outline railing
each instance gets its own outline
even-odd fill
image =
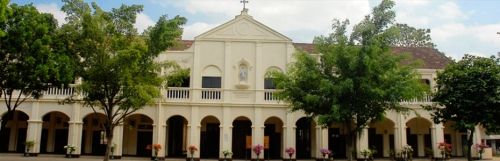
[[[432,102],[432,96],[428,95],[423,96],[425,97],[420,98],[416,98],[408,100],[402,100],[401,103],[408,104],[415,104],[430,103]]]
[[[201,99],[206,100],[221,100],[222,98],[222,90],[220,89],[215,89],[217,88],[212,89],[208,89],[206,87],[205,89],[201,89]]]
[[[264,91],[264,100],[267,101],[276,101],[278,100],[275,94],[277,91],[273,89],[267,89],[265,90]]]
[[[52,95],[59,96],[68,96],[73,95],[73,94],[75,91],[74,87],[58,88],[60,87],[52,87],[48,88],[45,92],[44,90],[43,95],[48,96]]]
[[[180,100],[189,99],[190,97],[190,89],[188,88],[173,87],[169,87],[167,90],[166,94],[166,98],[169,99],[173,99]]]

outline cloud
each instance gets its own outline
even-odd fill
[[[453,2],[449,1],[442,4],[438,7],[439,9],[437,14],[435,15],[445,20],[451,20],[453,21],[465,19],[468,17],[466,13],[462,12],[462,11],[459,7],[455,2]]]
[[[187,40],[191,40],[195,37],[217,26],[221,24],[210,24],[201,22],[197,22],[189,25],[184,26],[183,36],[182,38]]]
[[[370,5],[370,1],[337,1],[317,0],[313,1],[297,0],[289,0],[285,1],[281,0],[253,0],[248,3],[249,13],[255,19],[283,34],[287,35],[291,38],[298,42],[312,42],[313,37],[330,32],[331,20],[335,18],[342,19],[349,18],[353,25],[358,22],[371,11]],[[162,0],[154,0],[155,3],[162,5],[172,5],[184,10],[189,13],[198,16],[210,18],[211,22],[203,22],[207,24],[221,24],[228,21],[240,13],[242,6],[237,0],[184,0],[180,1]],[[305,38],[302,36],[295,37],[295,33],[312,33],[309,37]],[[199,28],[201,24],[197,24]]]
[[[134,27],[139,31],[137,32],[141,33],[150,26],[156,25],[155,24],[155,23],[149,16],[144,13],[138,13],[136,17],[136,24],[135,22]]]
[[[66,23],[65,16],[66,18],[66,13],[65,13],[59,9],[61,8],[56,5],[58,4],[52,3],[48,4],[35,4],[35,6],[38,10],[39,12],[46,13],[51,13],[58,22],[59,27],[60,26],[65,23]]]

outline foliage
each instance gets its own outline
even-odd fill
[[[391,46],[404,47],[422,47],[435,48],[436,46],[432,41],[430,34],[430,29],[418,29],[414,27],[409,26],[406,24],[396,24],[390,28],[397,30],[397,34],[393,40],[392,38],[391,45]]]
[[[182,35],[182,26],[186,20],[178,16],[173,19],[168,19],[164,16],[152,27],[149,35],[139,35],[134,27],[136,17],[142,10],[142,5],[123,5],[110,11],[103,10],[94,2],[89,4],[81,0],[63,0],[64,4],[62,9],[67,15],[68,23],[62,26],[62,30],[66,31],[58,36],[63,37],[63,49],[72,54],[76,61],[78,73],[82,81],[79,90],[84,93],[83,98],[85,105],[91,107],[96,113],[102,111],[106,116],[104,126],[105,133],[107,140],[113,140],[113,128],[122,123],[124,118],[147,105],[153,104],[160,95],[160,90],[166,81],[167,76],[161,75],[161,69],[176,66],[170,63],[160,64],[153,60],[161,52],[172,46],[173,43],[151,43],[150,39],[160,40],[168,42],[173,42]],[[110,147],[109,143],[103,160],[109,160]],[[176,73],[175,69],[170,73]]]
[[[289,148],[286,148],[285,152],[289,155],[290,159],[292,157],[296,150],[292,147],[287,147]]]
[[[437,85],[437,91],[434,95],[433,101],[437,103],[432,106],[424,107],[428,110],[432,111],[432,115],[435,123],[440,123],[448,121],[455,121],[454,129],[463,131],[468,130],[472,133],[467,137],[468,159],[471,159],[470,148],[472,145],[472,140],[475,126],[482,125],[487,131],[492,132],[498,131],[500,126],[498,117],[500,113],[498,109],[500,101],[500,59],[494,57],[486,58],[466,55],[460,61],[449,64],[443,71],[439,73],[436,79]]]
[[[0,25],[1,25],[6,21],[8,16],[10,13],[10,9],[8,5],[9,4],[9,0],[0,0]],[[0,30],[0,37],[3,37],[5,34],[6,33],[2,30]]]
[[[283,89],[278,94],[279,98],[290,104],[292,111],[302,110],[310,116],[318,117],[320,124],[327,125],[334,122],[343,123],[348,130],[350,138],[347,149],[352,150],[355,139],[354,133],[360,132],[369,122],[382,119],[386,111],[390,110],[401,111],[406,109],[400,106],[401,100],[423,96],[426,91],[425,85],[419,82],[419,75],[414,69],[414,64],[406,66],[400,64],[405,58],[404,54],[394,55],[391,51],[391,43],[397,31],[389,27],[394,21],[395,14],[393,10],[394,2],[385,0],[374,8],[372,14],[366,16],[364,20],[354,26],[353,33],[349,37],[346,32],[349,21],[334,20],[332,27],[333,32],[327,36],[318,36],[314,41],[317,53],[321,53],[318,58],[307,53],[299,52],[295,54],[295,61],[289,67],[286,73],[271,72],[278,89]]]
[[[450,155],[451,157],[452,145],[445,142],[441,142],[439,143],[438,144],[438,148],[440,151],[440,153],[443,159],[449,159]]]
[[[233,153],[229,150],[225,150],[223,151],[222,152],[222,153],[225,159],[227,156],[231,156]]]
[[[331,152],[332,153],[329,149],[325,148],[321,148],[320,151],[322,154],[324,158],[330,156]]]
[[[76,146],[72,145],[67,145],[63,147],[65,148],[63,149],[66,149],[69,154],[71,154],[76,150]]]
[[[28,99],[33,98],[37,99],[42,96],[42,92],[51,86],[66,85],[73,80],[72,68],[66,65],[70,60],[68,55],[59,51],[54,39],[57,31],[57,22],[51,14],[41,13],[31,4],[21,6],[16,4],[12,4],[7,8],[1,7],[1,10],[9,9],[12,13],[6,15],[6,20],[0,23],[0,27],[5,36],[0,39],[0,74],[0,95],[4,100],[8,112],[12,112],[21,104]],[[2,0],[0,6],[6,1]]]

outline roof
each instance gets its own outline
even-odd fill
[[[436,49],[424,47],[393,47],[392,52],[396,54],[409,53],[410,57],[410,59],[415,60],[422,60],[423,64],[420,68],[425,69],[444,69],[446,65],[450,63],[452,60]],[[298,49],[305,51],[309,53],[314,53],[314,45],[309,43],[294,43],[295,48]],[[410,64],[410,60],[405,62],[401,62],[404,64]]]
[[[423,47],[393,47],[392,50],[395,54],[410,53],[411,59],[416,60],[422,60],[423,64],[420,68],[425,69],[444,69],[446,65],[450,63],[451,59],[447,57],[436,49]],[[194,40],[183,40],[177,45],[167,50],[174,51],[184,50],[192,46]],[[314,45],[310,43],[293,43],[294,47],[307,52],[312,53],[314,52]],[[410,62],[403,62],[403,64],[407,64]]]

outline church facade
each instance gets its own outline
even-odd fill
[[[249,148],[258,144],[265,145],[265,152],[259,158],[282,159],[289,159],[285,149],[291,147],[297,149],[293,159],[323,159],[320,148],[332,149],[334,158],[345,158],[347,154],[345,128],[336,123],[326,127],[317,125],[314,118],[308,118],[303,112],[290,112],[287,104],[276,99],[273,95],[276,91],[271,79],[266,78],[265,73],[269,71],[286,71],[289,63],[293,61],[293,55],[298,49],[313,53],[311,44],[298,43],[257,21],[244,10],[240,15],[225,23],[198,36],[192,41],[183,41],[184,46],[163,52],[156,60],[160,62],[173,60],[183,67],[190,69],[190,77],[181,86],[164,89],[161,98],[153,105],[147,106],[125,119],[123,125],[118,126],[114,132],[114,140],[110,141],[105,140],[102,126],[104,115],[100,113],[96,114],[90,108],[78,103],[70,104],[58,104],[61,100],[73,94],[73,88],[52,88],[46,91],[42,99],[25,101],[12,116],[3,116],[2,120],[7,122],[0,135],[0,152],[25,152],[25,141],[34,141],[34,146],[29,150],[33,155],[44,154],[66,154],[64,146],[71,145],[76,147],[75,156],[86,155],[103,155],[107,143],[112,143],[114,148],[113,155],[117,158],[124,156],[143,156],[148,157],[153,155],[150,145],[159,143],[162,147],[158,155],[162,158],[187,158],[186,151],[191,144],[199,149],[193,156],[197,159],[215,159],[224,158],[222,151],[232,151],[232,159],[256,159],[257,157]],[[400,151],[406,145],[410,145],[414,150],[414,157],[425,157],[429,155],[440,157],[438,143],[447,142],[453,145],[452,156],[463,156],[466,132],[454,131],[452,122],[441,124],[434,124],[429,113],[421,108],[421,105],[430,104],[430,97],[419,100],[402,101],[401,104],[413,108],[417,113],[403,114],[388,110],[385,120],[371,123],[358,139],[356,146],[358,152],[369,148],[377,150],[376,157],[389,157],[391,153]],[[442,70],[449,60],[435,50],[426,48],[394,48],[394,52],[408,52],[416,59],[420,59],[425,63],[421,69],[417,69],[421,74],[423,81],[433,88],[437,71]],[[483,135],[480,128],[473,142],[481,142]],[[7,112],[3,102],[1,102],[0,114]],[[356,154],[361,159],[361,153]]]

